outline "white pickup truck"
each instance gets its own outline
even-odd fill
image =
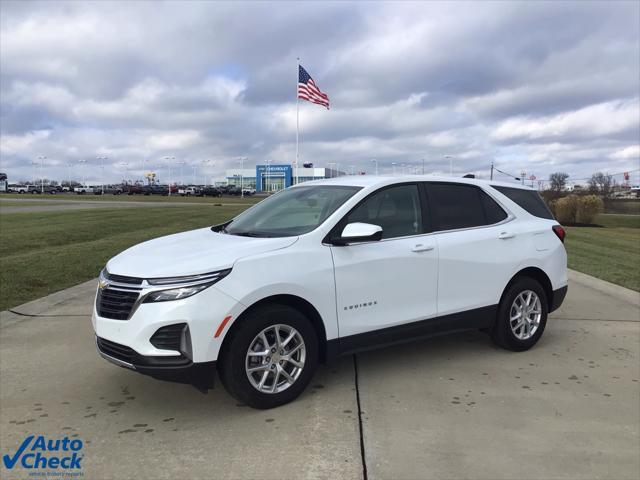
[[[24,194],[25,193],[29,193],[30,189],[28,185],[11,185],[8,187],[8,191],[14,193]]]
[[[90,186],[78,186],[74,187],[74,192],[77,194],[90,194],[94,193],[94,188]]]
[[[195,196],[199,194],[199,189],[196,187],[191,186],[189,187],[183,187],[178,190],[179,195],[184,196]]]

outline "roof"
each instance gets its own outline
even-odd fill
[[[454,176],[416,175],[395,176],[371,175],[347,175],[338,177],[326,179],[310,181],[298,184],[298,186],[321,185],[334,185],[347,186],[370,187],[384,186],[397,183],[423,181],[440,182],[452,182],[464,184],[481,185],[492,185],[531,190],[530,186],[524,185],[514,182],[506,182],[483,179],[465,178]]]

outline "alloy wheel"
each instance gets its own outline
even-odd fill
[[[537,294],[531,290],[525,290],[518,295],[512,304],[510,311],[510,326],[513,333],[518,340],[528,340],[535,334],[538,329],[542,315],[542,309],[540,300]]]
[[[246,354],[245,368],[247,376],[252,386],[260,392],[269,394],[280,393],[293,385],[303,371],[306,355],[305,343],[299,332],[293,327],[282,324],[276,324],[263,329],[252,341]]]

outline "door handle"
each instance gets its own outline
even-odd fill
[[[413,252],[417,252],[430,251],[434,249],[434,245],[416,244],[412,249]]]
[[[498,236],[499,239],[509,239],[515,237],[515,234],[510,232],[501,232]]]

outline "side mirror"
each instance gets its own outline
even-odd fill
[[[333,245],[346,245],[352,243],[378,241],[382,238],[383,229],[380,226],[366,223],[355,222],[357,223],[353,223],[347,224],[343,230],[341,235],[333,240]]]

